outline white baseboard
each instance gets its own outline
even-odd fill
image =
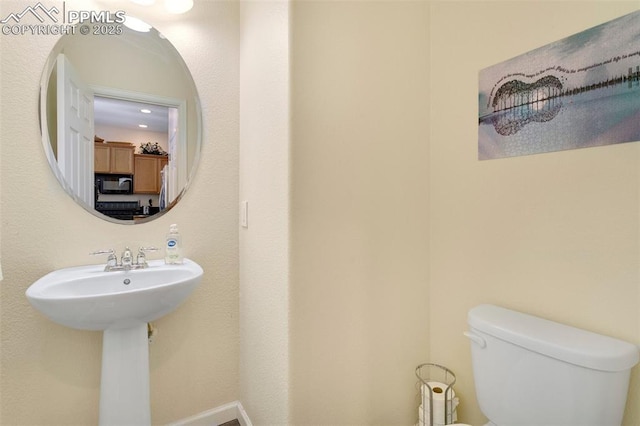
[[[167,426],[214,426],[237,419],[241,426],[253,426],[247,414],[239,401],[235,401],[218,407],[172,423]]]

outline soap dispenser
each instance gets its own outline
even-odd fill
[[[166,237],[165,252],[165,264],[183,264],[182,245],[181,237],[178,230],[177,224],[172,224]]]

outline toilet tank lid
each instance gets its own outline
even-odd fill
[[[485,304],[471,309],[468,314],[468,322],[471,327],[500,339],[544,355],[576,365],[588,368],[605,371],[621,371],[629,369],[638,363],[639,359],[638,348],[633,344],[606,336],[504,308],[498,306]]]

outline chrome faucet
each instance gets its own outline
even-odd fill
[[[130,270],[132,266],[133,260],[131,250],[127,247],[126,247],[121,256],[121,265],[124,270]]]
[[[137,255],[134,261],[132,252],[127,246],[121,256],[120,263],[118,260],[113,249],[101,250],[90,253],[92,255],[96,255],[107,254],[108,256],[106,265],[104,270],[105,272],[114,271],[126,271],[134,269],[143,269],[148,267],[145,253],[159,250],[154,247],[140,247]]]

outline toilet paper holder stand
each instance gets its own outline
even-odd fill
[[[423,421],[419,420],[418,424],[421,425],[433,426],[442,424],[447,425],[452,424],[457,420],[455,415],[457,400],[454,404],[455,394],[453,387],[456,381],[455,374],[448,368],[438,364],[430,363],[425,363],[417,366],[415,372],[420,390],[421,403],[420,408]],[[444,423],[434,423],[434,395],[436,395],[444,397]],[[434,385],[435,381],[439,385]],[[429,423],[426,422],[428,416]]]

